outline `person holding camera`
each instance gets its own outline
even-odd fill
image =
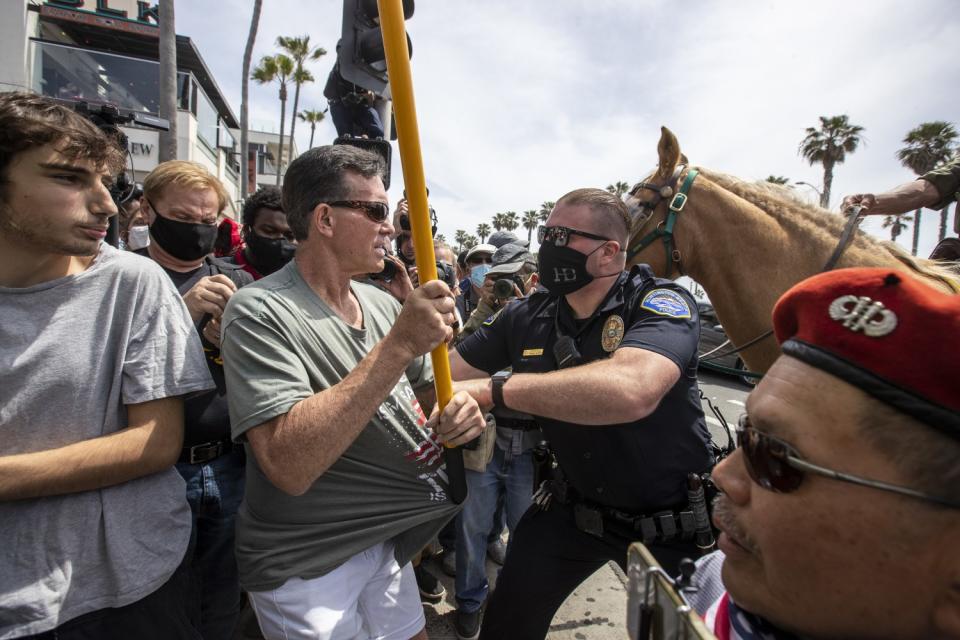
[[[523,514],[530,505],[533,491],[533,450],[543,437],[532,417],[494,408],[495,429],[485,429],[474,449],[464,449],[463,454],[469,495],[457,520],[455,585],[457,609],[454,625],[459,640],[473,640],[479,633],[482,607],[489,591],[486,569],[487,550],[491,545],[491,532],[499,540],[503,525],[499,518],[504,518],[511,537]],[[535,257],[520,244],[506,244],[494,252],[492,268],[485,274],[493,295],[490,301],[485,296],[464,327],[463,334],[470,335],[502,307],[532,291],[537,282]]]
[[[458,445],[476,438],[486,426],[482,412],[468,393],[456,393],[441,413],[435,406],[429,352],[453,338],[454,304],[448,285],[434,280],[410,292],[402,306],[378,288],[352,280],[356,276],[382,271],[393,231],[383,182],[384,162],[379,155],[346,144],[313,148],[290,163],[283,188],[283,207],[299,247],[293,260],[280,270],[236,292],[226,307],[222,345],[234,440],[245,443],[249,455],[246,494],[237,519],[237,556],[241,579],[266,639],[287,638],[289,629],[309,630],[316,637],[425,638],[425,619],[410,561],[459,509],[449,500],[442,444]],[[420,406],[435,407],[429,421]]]
[[[174,468],[184,438],[183,397],[214,388],[189,311],[161,268],[153,262],[105,243],[109,218],[118,212],[107,185],[124,167],[124,153],[115,141],[78,113],[47,98],[24,93],[0,95],[0,308],[0,512],[0,637],[47,636],[68,640],[81,638],[200,639],[187,613],[185,556],[191,533],[191,514],[180,475]]]
[[[507,305],[451,353],[451,368],[457,389],[470,391],[484,410],[508,410],[533,416],[549,443],[559,467],[513,531],[510,550],[483,620],[480,638],[543,638],[559,605],[580,583],[610,559],[624,566],[629,544],[641,537],[665,568],[675,575],[681,558],[698,554],[687,496],[688,475],[708,472],[715,462],[697,388],[698,317],[696,303],[687,290],[671,281],[655,278],[646,264],[624,271],[630,217],[622,200],[602,189],[578,189],[560,198],[539,234],[539,292]]]
[[[474,332],[495,313],[510,300],[523,297],[534,290],[538,281],[536,261],[527,248],[519,244],[507,244],[502,246],[493,254],[491,268],[485,275],[484,283],[480,291],[480,300],[473,312],[464,325],[458,340],[462,340]]]

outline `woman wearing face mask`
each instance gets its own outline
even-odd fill
[[[282,208],[280,189],[275,186],[267,186],[261,188],[244,203],[242,215],[244,247],[226,261],[241,267],[257,280],[278,270],[291,260],[295,252],[296,243]]]
[[[491,267],[493,254],[498,250],[495,246],[487,244],[481,244],[473,247],[469,250],[465,259],[467,270],[467,278],[461,282],[460,287],[462,294],[456,298],[456,306],[462,318],[469,318],[481,299],[485,278]]]

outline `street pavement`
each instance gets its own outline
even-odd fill
[[[626,577],[617,565],[609,563],[600,569],[568,597],[554,618],[547,636],[548,640],[622,640],[627,637],[625,624],[626,616]],[[751,387],[733,377],[710,372],[700,371],[700,385],[703,393],[720,411],[732,429],[744,408],[744,402]],[[425,561],[429,570],[440,579],[446,590],[445,598],[437,605],[425,604],[426,627],[430,640],[457,640],[454,628],[455,604],[453,578],[446,576],[440,568],[439,555]],[[253,640],[261,637],[251,612],[247,608],[235,636],[236,640]],[[727,435],[720,421],[709,408],[707,402],[702,402],[708,427],[715,441],[723,446],[727,443]],[[495,585],[498,566],[488,560],[487,568],[489,583]],[[518,603],[517,616],[523,615],[522,603]]]

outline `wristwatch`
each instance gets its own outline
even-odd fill
[[[512,370],[501,370],[493,375],[491,378],[492,385],[492,397],[495,406],[505,409],[508,408],[505,403],[503,395],[503,387],[512,375]]]

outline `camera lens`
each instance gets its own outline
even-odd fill
[[[499,299],[506,299],[514,296],[514,282],[510,279],[500,279],[495,282],[493,290],[495,297]]]

